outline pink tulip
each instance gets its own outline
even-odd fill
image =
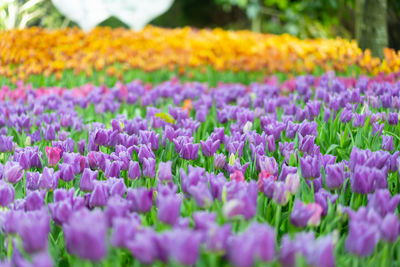
[[[313,213],[311,217],[309,218],[308,223],[309,226],[317,226],[320,224],[321,216],[323,209],[319,204],[315,203],[311,203],[307,205],[307,209],[313,211]]]
[[[55,166],[59,161],[61,156],[61,152],[62,152],[60,148],[54,147],[49,147],[47,145],[45,149],[46,155],[48,159],[49,166]]]
[[[236,180],[234,181],[240,182],[244,182],[245,180],[244,176],[242,172],[243,171],[237,170],[235,170],[230,176],[231,181]]]

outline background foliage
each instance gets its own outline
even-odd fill
[[[221,27],[229,29],[251,29],[257,31],[279,34],[288,33],[303,38],[314,38],[318,37],[327,38],[338,36],[349,38],[355,38],[354,17],[355,0],[233,0],[175,0],[173,6],[164,14],[153,20],[151,24],[163,27],[180,27],[188,25],[195,27]],[[0,29],[5,27],[5,18],[10,14],[7,5],[12,2],[22,6],[29,2],[36,3],[23,12],[35,15],[25,24],[29,26],[41,26],[47,28],[56,28],[77,25],[63,16],[53,5],[50,0],[32,0],[28,1],[0,0]],[[389,44],[390,48],[400,49],[400,1],[396,0],[388,0],[388,12]],[[112,17],[101,24],[102,26],[121,27],[127,27],[122,22]],[[21,17],[16,19],[16,28],[21,20]]]

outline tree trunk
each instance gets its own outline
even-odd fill
[[[356,16],[355,21],[356,39],[360,48],[364,50],[368,48],[371,50],[372,55],[378,57],[383,58],[383,48],[388,46],[387,17],[387,0],[356,0]]]
[[[257,33],[261,32],[261,24],[262,20],[260,12],[258,12],[256,16],[251,20],[251,30],[254,32],[259,32]]]

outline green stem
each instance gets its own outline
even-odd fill
[[[387,244],[384,244],[382,256],[381,263],[382,261],[382,266],[389,266],[387,261],[388,257],[389,249],[389,244],[385,243]]]
[[[280,219],[281,215],[281,208],[283,208],[279,205],[278,205],[276,210],[275,221],[275,228],[277,236],[279,232]]]
[[[312,202],[315,202],[314,189],[314,184],[312,179],[310,182],[311,186],[312,200]]]
[[[12,256],[13,247],[12,244],[12,239],[9,235],[8,239],[8,243],[7,256],[10,260]]]

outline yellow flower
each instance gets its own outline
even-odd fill
[[[169,114],[164,112],[159,112],[161,113],[156,113],[155,116],[156,117],[161,119],[165,121],[166,122],[173,124],[175,124],[175,121],[173,117]]]
[[[206,30],[198,30],[188,27],[170,30],[149,26],[140,31],[133,31],[125,29],[96,28],[89,32],[85,32],[77,28],[71,28],[55,30],[48,30],[35,27],[19,30],[0,31],[0,38],[0,75],[15,79],[28,79],[31,74],[42,74],[46,76],[56,74],[58,79],[66,68],[77,74],[82,72],[91,77],[93,70],[105,72],[120,79],[123,73],[130,68],[137,68],[147,71],[162,69],[180,70],[182,75],[188,71],[187,67],[195,67],[201,69],[210,66],[218,70],[241,71],[261,71],[271,73],[279,71],[290,72],[311,72],[318,68],[343,71],[348,65],[358,65],[363,73],[393,72],[400,70],[400,53],[388,48],[384,49],[384,60],[375,59],[369,51],[362,52],[355,42],[339,38],[333,39],[308,39],[302,40],[288,34],[278,35],[254,33],[249,31],[226,31],[222,29]],[[118,66],[123,66],[121,70]]]

